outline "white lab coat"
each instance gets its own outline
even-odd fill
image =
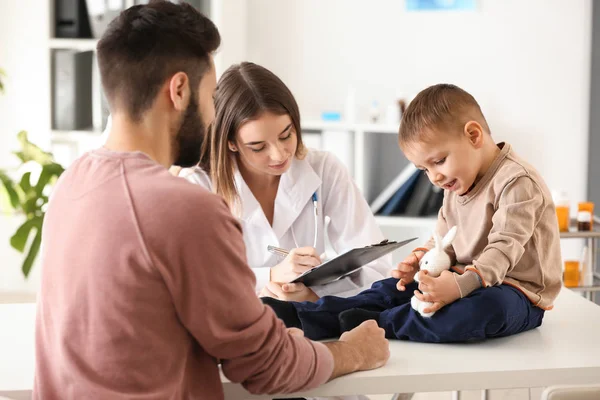
[[[322,254],[325,250],[325,241],[324,230],[326,215],[330,219],[327,232],[329,240],[334,251],[339,254],[353,248],[378,243],[384,238],[367,203],[353,181],[344,165],[332,154],[324,151],[310,150],[303,160],[294,158],[290,169],[282,175],[275,201],[273,226],[270,225],[260,205],[237,169],[235,175],[235,182],[239,192],[242,207],[240,219],[242,226],[248,262],[257,277],[257,293],[269,282],[269,268],[281,262],[281,258],[267,251],[268,244],[288,249],[313,245],[315,228],[312,195],[316,192],[318,200],[317,253]],[[358,271],[340,280],[326,285],[311,287],[318,296],[333,295],[344,297],[352,296],[369,287],[374,282],[388,277],[392,266],[390,254],[365,266]],[[199,167],[181,170],[181,176],[210,190],[212,186],[208,175]]]

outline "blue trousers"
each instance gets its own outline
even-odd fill
[[[355,308],[380,312],[378,322],[379,326],[385,330],[387,338],[423,342],[465,342],[490,338],[507,336],[533,329],[541,325],[545,310],[533,305],[522,292],[508,285],[503,285],[477,289],[468,296],[445,306],[429,318],[424,318],[411,307],[410,300],[418,284],[412,283],[406,287],[406,291],[402,292],[396,289],[397,279],[389,278],[374,283],[371,288],[349,298],[325,296],[316,302],[293,302],[306,337],[316,340],[341,336],[338,316],[340,312]]]

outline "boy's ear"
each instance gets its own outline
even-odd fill
[[[467,138],[471,144],[477,148],[481,147],[483,144],[483,137],[484,133],[483,129],[479,123],[475,121],[470,121],[465,124],[464,129],[464,133]]]

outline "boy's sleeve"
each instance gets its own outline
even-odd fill
[[[498,200],[497,208],[492,218],[492,227],[488,236],[488,243],[478,258],[473,261],[473,265],[467,266],[467,270],[475,271],[480,277],[484,286],[491,286],[500,284],[504,279],[507,272],[518,263],[524,253],[526,243],[530,240],[540,218],[540,211],[544,205],[545,199],[539,186],[528,176],[522,176],[515,179],[506,185]]]

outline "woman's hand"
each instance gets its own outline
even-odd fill
[[[272,297],[284,301],[295,301],[299,302],[304,301],[316,301],[320,298],[312,290],[301,283],[290,283],[280,284],[273,282],[269,282],[265,288],[260,292],[259,297]]]
[[[316,250],[312,247],[304,247],[292,249],[286,258],[279,264],[271,268],[270,273],[270,281],[273,282],[283,284],[289,282],[305,272],[321,264],[321,260]]]

